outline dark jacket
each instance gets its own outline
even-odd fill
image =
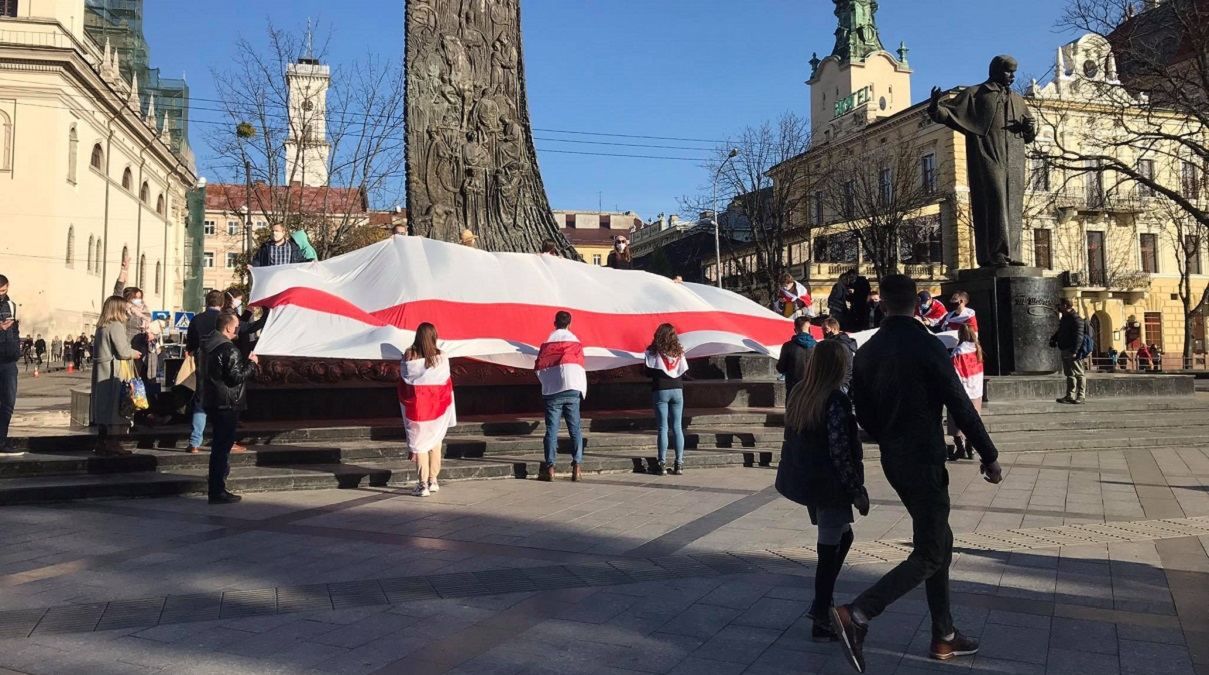
[[[852,382],[853,364],[858,348],[856,340],[843,332],[835,335],[829,335],[825,337],[825,341],[833,341],[838,342],[846,348],[846,356],[847,358],[845,378],[843,382],[844,391],[850,391]]]
[[[263,243],[253,258],[250,263],[254,267],[265,267],[271,265],[270,249],[276,244],[270,240]],[[301,248],[291,237],[287,236],[282,245],[287,246],[290,250],[290,264],[307,262]]]
[[[0,363],[14,363],[20,359],[22,353],[19,329],[19,323],[16,319],[16,303],[7,297],[0,301],[0,322],[13,318],[13,324],[8,330],[0,331]]]
[[[186,350],[195,360],[196,375],[195,380],[195,401],[202,402],[204,398],[206,358],[205,349],[206,342],[215,332],[220,310],[212,307],[196,315],[187,330],[185,346]]]
[[[824,427],[804,432],[786,427],[775,484],[779,493],[793,501],[810,507],[811,521],[817,524],[815,512],[818,508],[849,506],[864,490],[863,452],[851,403],[848,397],[840,391],[834,391],[829,398]]]
[[[607,257],[606,263],[606,267],[617,269],[625,269],[627,270],[634,269],[634,264],[632,258],[628,260],[621,257],[616,251],[611,251]]]
[[[842,281],[837,281],[833,286],[828,297],[827,303],[829,314],[840,321],[848,311],[849,289],[847,285]]]
[[[246,409],[246,382],[251,379],[255,371],[255,365],[243,358],[236,345],[219,332],[213,332],[203,347],[206,356],[204,406],[207,411],[228,410],[242,411]]]
[[[888,315],[877,333],[870,338],[857,353],[854,361],[853,394],[857,417],[861,425],[880,445],[883,465],[943,465],[946,460],[946,446],[941,423],[941,408],[947,408],[949,414],[979,453],[984,463],[994,462],[999,454],[952,366],[950,355],[941,342],[924,326],[912,317]]]
[[[1057,332],[1051,337],[1050,345],[1064,351],[1077,351],[1082,345],[1085,332],[1085,322],[1075,311],[1062,313]]]
[[[849,317],[849,325],[843,328],[849,331],[861,331],[869,328],[869,319],[870,315],[869,300],[871,293],[871,286],[868,279],[863,276],[857,276],[851,284],[851,311]]]
[[[251,353],[253,346],[252,335],[261,330],[262,330],[267,320],[268,312],[263,310],[260,319],[253,320],[253,315],[250,309],[245,309],[238,315],[240,319],[237,338],[235,342],[241,353],[246,357]]]
[[[806,365],[817,342],[807,333],[800,333],[783,345],[776,367],[778,373],[783,374],[785,378],[786,392],[786,398],[797,383],[801,380],[804,375]]]

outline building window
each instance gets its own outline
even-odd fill
[[[592,264],[598,266],[602,265],[602,258],[601,254],[593,254],[592,260]]]
[[[883,206],[888,206],[893,200],[892,170],[889,168],[884,168],[879,171],[879,198]]]
[[[1201,178],[1199,168],[1195,163],[1184,161],[1181,167],[1181,189],[1183,197],[1187,199],[1199,199],[1201,190],[1200,189]]]
[[[1184,246],[1184,252],[1187,268],[1187,273],[1198,275],[1202,273],[1201,254],[1201,249],[1199,237],[1195,235],[1185,235]]]
[[[139,198],[145,204],[149,202],[150,195],[149,184],[144,181],[140,189],[140,194]]]
[[[122,180],[122,187],[127,190],[131,190],[132,188],[133,182],[131,169],[128,167],[124,169]]]
[[[4,111],[0,110],[0,171],[6,171],[11,170],[11,158],[13,146],[13,126],[10,118]]]
[[[145,254],[139,256],[140,258],[137,273],[137,285],[139,288],[143,288],[145,284],[146,260]]]
[[[1163,344],[1162,317],[1161,312],[1145,312],[1143,316],[1144,332],[1144,339],[1147,344],[1158,346],[1162,350]]]
[[[813,203],[813,225],[824,225],[824,198],[822,192],[816,192]]]
[[[209,269],[214,267],[215,257],[213,252],[207,251],[203,253],[203,267]]]
[[[96,246],[94,258],[94,273],[98,274],[102,274],[102,266],[103,262],[102,258],[103,254],[103,239],[98,238],[96,242]]]
[[[599,216],[599,228],[604,229],[611,229],[611,216],[603,214]]]
[[[575,229],[576,225],[576,218],[575,214],[566,214],[564,220],[566,229]]]
[[[91,167],[100,171],[103,171],[104,167],[104,151],[99,143],[94,145],[91,153],[90,164]]]
[[[165,202],[164,198],[161,193],[157,198],[156,207],[156,212],[161,215],[164,215],[165,211]]]
[[[88,243],[88,248],[86,252],[86,270],[91,273],[94,269],[93,260],[94,262],[94,238],[91,234]],[[99,267],[99,259],[97,263]]]
[[[267,222],[263,221],[256,221],[253,228],[258,230],[267,227]]]
[[[1050,189],[1050,173],[1048,161],[1044,158],[1034,158],[1031,160],[1030,179],[1030,188],[1034,191],[1048,192]]]
[[[1091,207],[1102,207],[1105,203],[1105,193],[1102,170],[1098,164],[1089,165],[1089,172],[1085,174],[1085,186],[1087,205]]]
[[[225,267],[233,269],[238,266],[237,259],[238,253],[232,252],[226,252]]]
[[[68,268],[72,268],[74,265],[74,226],[69,226],[66,244],[66,252],[65,263]]]
[[[859,258],[859,236],[854,232],[848,231],[815,238],[813,246],[815,262],[830,263],[856,263]]]
[[[67,178],[69,182],[76,183],[77,179],[78,136],[76,125],[73,124],[70,129],[69,136],[68,174]]]
[[[848,219],[852,219],[855,209],[855,204],[856,190],[855,181],[849,180],[843,185],[844,212],[843,216]]]
[[[156,261],[154,286],[155,284],[155,293],[160,295],[161,291],[162,267],[161,261]]]
[[[1144,234],[1140,235],[1139,242],[1141,265],[1141,271],[1144,273],[1153,274],[1158,273],[1157,242],[1157,236],[1154,234]]]
[[[928,264],[939,263],[943,261],[943,246],[940,216],[924,216],[905,221],[901,229],[899,242],[900,250],[900,261],[909,264]]]
[[[227,221],[227,232],[229,236],[234,236],[238,234],[239,230],[239,223],[236,221]]]
[[[1148,180],[1153,182],[1155,174],[1154,171],[1154,160],[1142,159],[1137,162],[1137,173],[1143,179]],[[1137,190],[1139,197],[1147,198],[1153,197],[1155,193],[1152,187],[1144,183],[1139,182]]]
[[[1090,286],[1099,287],[1107,287],[1106,265],[1104,243],[1104,232],[1096,231],[1087,231],[1087,240],[1088,280]]]
[[[216,230],[216,226],[215,221],[210,220],[206,220],[204,223],[204,235],[209,236],[215,234]]]
[[[1051,230],[1047,229],[1038,229],[1033,231],[1034,239],[1034,265],[1041,268],[1048,269],[1053,269],[1052,256]]]
[[[9,17],[17,17],[17,4],[18,0],[0,0],[0,16]]]
[[[927,154],[921,160],[921,171],[922,185],[924,193],[930,195],[936,191],[936,180],[937,182],[935,154]]]

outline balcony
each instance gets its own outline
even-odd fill
[[[1086,213],[1096,213],[1137,214],[1146,211],[1145,199],[1139,194],[1132,193],[1118,194],[1110,194],[1093,190],[1070,189],[1053,193],[1053,199],[1054,207],[1058,209]]]
[[[99,49],[88,40],[81,42],[72,35],[66,32],[58,22],[34,18],[22,18],[18,19],[7,19],[0,23],[0,47],[18,47],[48,49],[69,49],[79,52],[89,59],[99,63],[102,55]]]
[[[1095,295],[1103,299],[1118,298],[1130,303],[1142,300],[1151,289],[1152,275],[1138,270],[1116,270],[1114,271],[1101,271],[1093,276],[1084,271],[1062,273],[1060,278],[1063,288],[1077,290],[1086,295]]]
[[[860,274],[871,279],[876,278],[877,273],[873,263],[836,263],[820,262],[791,265],[787,270],[797,279],[809,278],[812,282],[837,281],[840,275],[852,269],[857,269]],[[918,280],[946,280],[948,276],[947,266],[941,263],[900,263],[900,270],[904,274]]]

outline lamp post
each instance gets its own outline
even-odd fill
[[[718,288],[722,288],[722,271],[720,251],[720,220],[718,208],[717,193],[718,181],[723,170],[729,162],[739,154],[739,149],[731,149],[727,156],[721,164],[715,174],[713,182],[713,193],[712,200],[714,208],[713,216],[716,260],[715,274]]]

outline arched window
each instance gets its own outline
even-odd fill
[[[87,264],[86,268],[88,272],[93,272],[94,248],[94,236],[90,235],[88,244],[88,248],[86,252]]]
[[[132,189],[133,182],[131,169],[128,167],[123,171],[122,183],[122,187],[128,190]]]
[[[76,125],[73,124],[70,129],[69,138],[68,173],[67,178],[69,182],[76,183],[77,177],[78,135]]]
[[[104,167],[104,152],[100,144],[98,143],[93,146],[91,155],[90,164],[92,168],[103,171]]]
[[[73,267],[74,261],[74,226],[70,225],[68,230],[66,246],[66,257],[65,262],[67,267],[69,268]]]
[[[102,270],[103,242],[102,238],[98,238],[95,245],[94,268],[94,273],[101,274]]]
[[[13,130],[11,120],[4,111],[0,111],[0,171],[4,171],[11,170],[11,158],[13,146]]]
[[[146,265],[146,259],[145,254],[140,256],[137,277],[137,281],[136,285],[140,288],[144,288]]]
[[[160,261],[156,261],[154,286],[155,288],[155,293],[158,294],[161,292],[161,288],[162,266]]]
[[[141,187],[140,192],[140,200],[145,203],[149,202],[149,186],[147,182],[144,182]]]
[[[156,207],[156,212],[161,215],[164,215],[165,211],[165,202],[164,197],[161,193],[157,198]]]

